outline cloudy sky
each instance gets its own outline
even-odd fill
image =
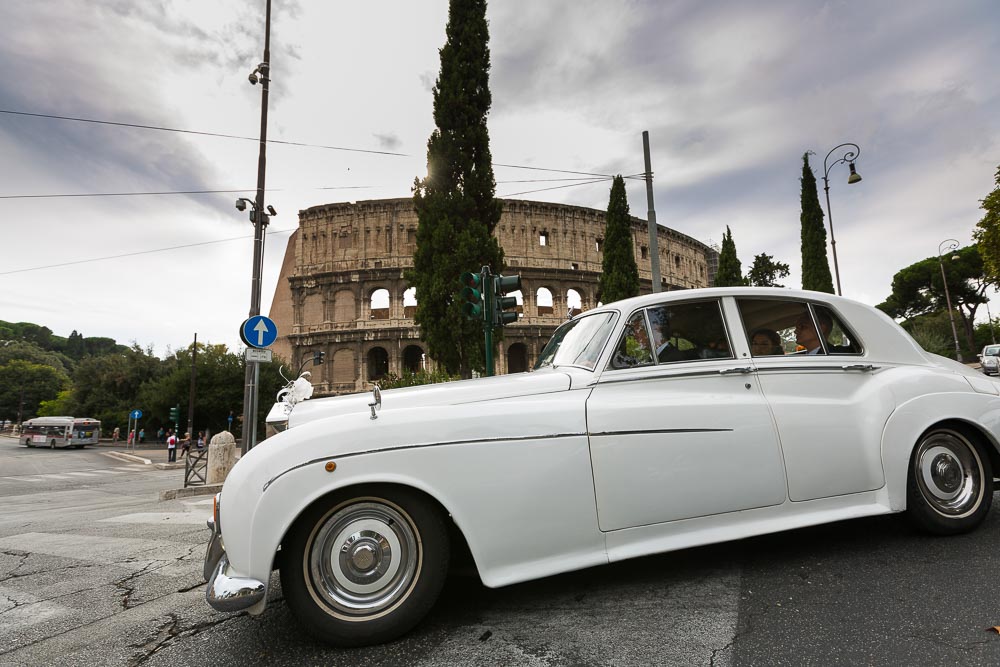
[[[627,175],[643,172],[641,131],[650,131],[657,220],[704,242],[718,242],[729,225],[745,270],[757,253],[766,252],[793,267],[787,285],[799,286],[799,182],[802,154],[808,150],[821,184],[823,157],[839,143],[858,143],[862,183],[848,187],[845,164],[829,171],[843,294],[873,305],[887,297],[896,270],[932,255],[948,237],[967,245],[1000,160],[1000,5],[995,1],[695,1],[539,0],[490,4],[493,108],[489,120],[493,155],[496,166],[497,195],[606,209],[609,184],[570,185],[569,174],[544,169]],[[239,347],[238,327],[249,311],[253,227],[232,202],[256,188],[260,93],[246,78],[262,57],[264,0],[46,0],[6,1],[0,84],[0,320],[42,323],[64,337],[72,331],[153,346],[160,355],[193,339]],[[306,145],[269,145],[266,201],[277,209],[266,243],[263,310],[267,313],[286,243],[300,210],[322,203],[409,196],[414,177],[426,174],[425,143],[433,127],[431,94],[448,17],[446,0],[355,2],[275,0],[272,13],[269,138]],[[632,214],[646,218],[645,185],[632,179],[628,192]],[[195,131],[182,133],[37,117],[41,114]],[[210,190],[216,194],[134,194]]]

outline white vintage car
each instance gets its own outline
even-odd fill
[[[340,646],[389,641],[412,628],[434,604],[455,553],[469,553],[485,586],[495,587],[649,554],[852,518],[906,511],[919,526],[937,535],[968,531],[982,522],[991,505],[1000,463],[1000,382],[923,350],[886,315],[868,306],[832,295],[783,289],[723,288],[652,294],[598,307],[563,324],[539,355],[533,372],[366,394],[284,403],[271,412],[289,427],[251,450],[232,470],[217,501],[205,568],[208,602],[217,610],[262,612],[273,567],[279,567],[284,598],[305,627],[321,639]]]

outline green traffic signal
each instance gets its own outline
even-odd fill
[[[485,311],[482,291],[483,275],[469,272],[463,272],[460,277],[460,281],[463,287],[460,293],[460,298],[463,314],[470,319],[483,319]]]
[[[516,322],[518,318],[516,297],[506,296],[508,293],[521,290],[521,279],[519,275],[508,276],[496,275],[494,279],[494,317],[496,325],[503,326]]]

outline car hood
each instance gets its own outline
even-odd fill
[[[572,386],[571,374],[553,369],[546,369],[541,371],[426,385],[381,391],[382,403],[380,411],[431,406],[455,405],[565,391]],[[289,427],[294,428],[306,423],[339,415],[357,413],[370,414],[373,395],[370,391],[342,396],[306,400],[296,405],[289,416]]]

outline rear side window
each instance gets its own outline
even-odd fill
[[[803,301],[779,299],[748,299],[739,298],[737,302],[753,356],[758,357],[801,354],[810,355],[842,355],[861,354],[863,350],[861,343],[841,318],[827,306]]]

